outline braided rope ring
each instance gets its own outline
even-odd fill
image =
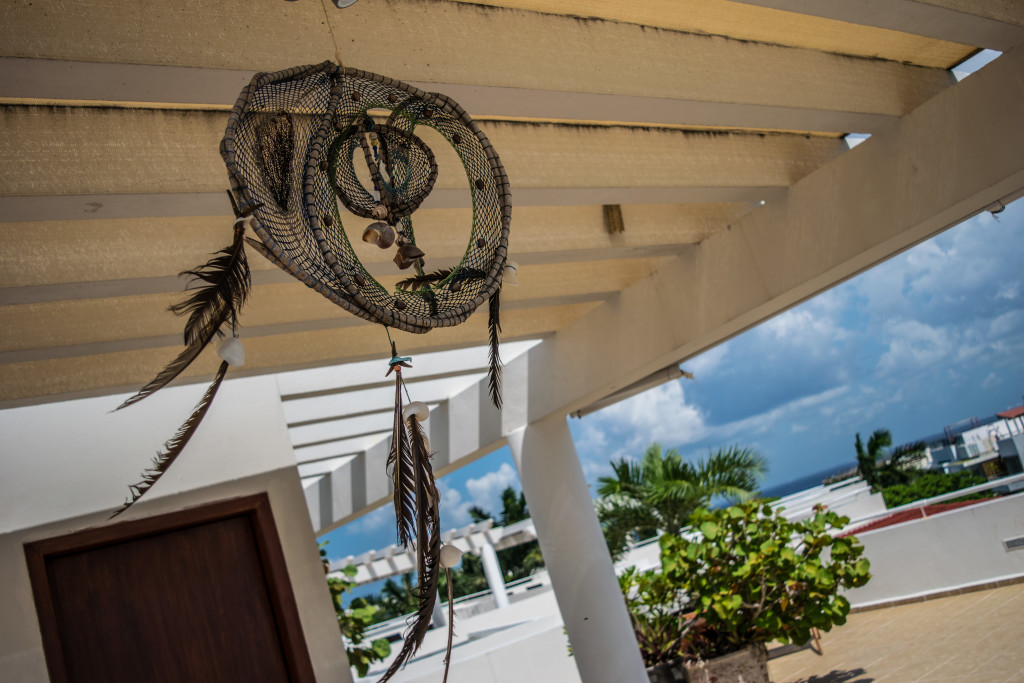
[[[241,209],[252,209],[256,239],[248,242],[271,261],[336,304],[361,318],[414,333],[460,324],[499,289],[507,255],[511,216],[510,188],[505,170],[486,136],[460,105],[443,94],[425,92],[405,83],[376,74],[328,62],[257,75],[241,93],[229,117],[220,151]],[[338,199],[355,215],[365,217],[374,199],[364,187],[338,173],[352,155],[341,153],[346,136],[364,150],[364,158],[370,161],[365,139],[354,134],[382,111],[388,112],[387,120],[373,124],[390,146],[408,145],[421,160],[410,163],[391,161],[386,177],[369,170],[372,181],[382,181],[381,200],[400,235],[415,245],[411,216],[433,187],[437,174],[433,151],[414,133],[417,126],[432,128],[453,147],[464,167],[472,199],[473,218],[464,255],[448,275],[413,291],[388,291],[363,267],[342,225]],[[280,113],[270,139],[258,123]],[[407,169],[412,194],[396,186]]]

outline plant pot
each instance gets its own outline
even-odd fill
[[[687,674],[685,670],[685,662],[681,659],[671,661],[655,665],[646,669],[650,683],[687,683]]]
[[[683,665],[690,683],[770,683],[767,664],[767,649],[764,643],[756,643],[738,651],[707,661],[690,662]]]
[[[770,683],[767,665],[767,647],[762,643],[757,643],[735,652],[707,661],[687,662],[679,659],[646,668],[650,683]]]

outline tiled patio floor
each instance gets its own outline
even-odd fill
[[[768,664],[773,683],[912,683],[917,681],[943,683],[1004,683],[1024,681],[1024,583],[1009,586],[854,614],[849,617],[847,624],[822,635],[822,656],[809,648],[773,659]]]

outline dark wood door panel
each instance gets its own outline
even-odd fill
[[[145,681],[179,683],[238,681],[269,682],[312,680],[312,673],[276,534],[265,497],[251,509],[238,511],[238,500],[202,508],[137,522],[129,522],[26,546],[51,678],[56,681],[113,683]]]

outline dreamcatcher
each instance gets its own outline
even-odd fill
[[[490,349],[489,391],[495,406],[500,408],[499,295],[505,268],[511,215],[509,183],[502,164],[485,135],[459,105],[444,95],[424,92],[388,77],[327,63],[256,75],[242,92],[231,113],[220,149],[232,182],[230,195],[236,218],[232,244],[190,275],[197,286],[186,300],[170,309],[187,317],[183,352],[155,378],[120,407],[131,405],[171,382],[229,325],[232,333],[218,350],[224,360],[202,401],[135,486],[120,513],[141,497],[171,465],[199,426],[229,366],[245,359],[236,336],[238,312],[248,296],[250,278],[243,247],[245,243],[331,301],[365,320],[413,333],[460,324],[487,301]],[[398,541],[417,550],[418,610],[398,657],[380,680],[387,680],[414,654],[424,638],[436,598],[439,572],[457,562],[457,548],[441,546],[438,495],[431,468],[429,445],[420,424],[429,414],[425,403],[403,402],[402,369],[412,367],[392,343],[387,375],[395,374],[395,415],[388,469],[393,481]],[[417,133],[424,128],[432,129],[451,145],[464,167],[472,199],[473,217],[465,254],[454,267],[430,270],[413,230],[412,215],[430,193],[439,174],[434,152]],[[361,231],[360,239],[393,252],[396,267],[409,273],[392,292],[384,288],[362,265],[342,224],[339,202],[352,214],[372,222]],[[259,239],[245,236],[247,228]]]

